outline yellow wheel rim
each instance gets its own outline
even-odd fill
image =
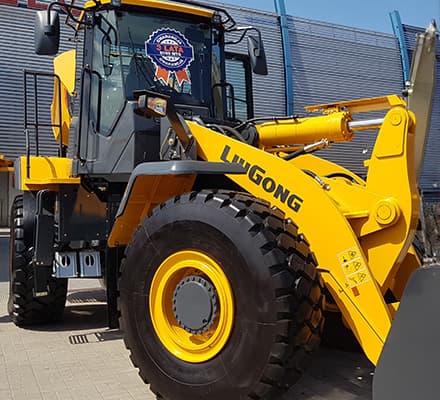
[[[232,330],[234,317],[234,305],[232,289],[226,276],[219,264],[210,257],[200,252],[191,250],[185,250],[173,254],[163,261],[154,275],[150,291],[149,306],[152,323],[156,333],[164,347],[172,354],[181,360],[193,363],[200,363],[205,362],[216,356],[223,349],[229,338]],[[209,280],[215,288],[217,295],[217,310],[213,324],[207,331],[200,334],[194,334],[187,331],[178,323],[173,312],[173,295],[177,286],[182,280],[191,275],[197,275]]]

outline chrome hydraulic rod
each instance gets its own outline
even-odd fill
[[[373,119],[357,121],[352,121],[348,122],[348,126],[351,131],[359,131],[371,129],[375,129],[380,128],[380,127],[384,121],[384,118],[380,118],[376,119]]]

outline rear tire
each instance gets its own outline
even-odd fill
[[[292,223],[287,223],[281,211],[270,209],[266,203],[245,194],[204,191],[174,198],[159,206],[144,220],[127,249],[120,281],[120,298],[121,324],[126,345],[131,352],[131,358],[145,382],[151,384],[151,389],[159,398],[168,400],[201,399],[221,400],[228,399],[275,399],[295,383],[309,354],[319,345],[323,324],[323,285],[308,245]],[[150,304],[155,304],[157,275],[164,275],[179,265],[186,266],[189,274],[209,288],[205,293],[212,293],[212,285],[218,295],[217,306],[211,309],[217,315],[206,332],[187,335],[191,342],[200,343],[217,334],[223,316],[232,320],[232,327],[219,333],[227,335],[224,345],[220,345],[214,353],[207,349],[186,356],[194,361],[185,360],[181,354],[171,352],[167,335],[172,336],[176,326],[184,334],[179,317],[174,318],[167,305],[180,300],[176,294],[188,281],[183,272],[181,282],[173,274],[168,277],[172,290],[158,301],[160,313]],[[205,275],[195,267],[197,259],[204,257],[221,270],[211,276]],[[194,317],[196,307],[187,303],[180,306],[187,318]],[[218,285],[217,275],[225,276],[224,285]],[[169,271],[164,269],[176,257],[179,261],[170,265]],[[232,295],[228,294],[228,281]]]
[[[62,317],[65,305],[67,292],[67,279],[60,279],[52,278],[49,282],[49,295],[44,297],[35,298],[33,292],[34,286],[33,259],[33,247],[26,244],[32,242],[32,238],[33,232],[26,231],[23,223],[24,217],[23,196],[17,196],[14,200],[11,211],[10,228],[10,287],[8,305],[8,312],[14,323],[18,326],[22,326],[53,322],[57,321]]]

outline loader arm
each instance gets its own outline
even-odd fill
[[[358,183],[336,178],[329,178],[320,174],[325,170],[329,176],[341,169],[323,160],[317,161],[309,155],[302,155],[288,162],[276,154],[262,151],[192,123],[188,123],[198,144],[199,156],[208,161],[240,164],[246,171],[246,175],[229,175],[230,179],[255,196],[267,200],[274,206],[282,209],[286,216],[297,225],[310,243],[326,285],[370,360],[376,363],[391,325],[392,309],[386,303],[383,295],[388,289],[401,263],[408,251],[417,222],[418,200],[415,175],[412,168],[413,159],[410,155],[414,145],[414,116],[405,109],[403,102],[392,96],[388,102],[381,98],[376,100],[377,105],[386,104],[390,109],[385,118],[370,162],[368,179],[364,185],[358,177]],[[283,137],[274,129],[274,137]],[[364,101],[371,105],[373,99],[368,99]]]

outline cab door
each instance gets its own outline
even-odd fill
[[[252,74],[249,57],[246,55],[236,53],[226,52],[226,80],[228,83],[228,87],[226,91],[227,105],[227,113],[228,119],[236,119],[242,121],[253,118],[254,116],[254,110],[252,84]]]

